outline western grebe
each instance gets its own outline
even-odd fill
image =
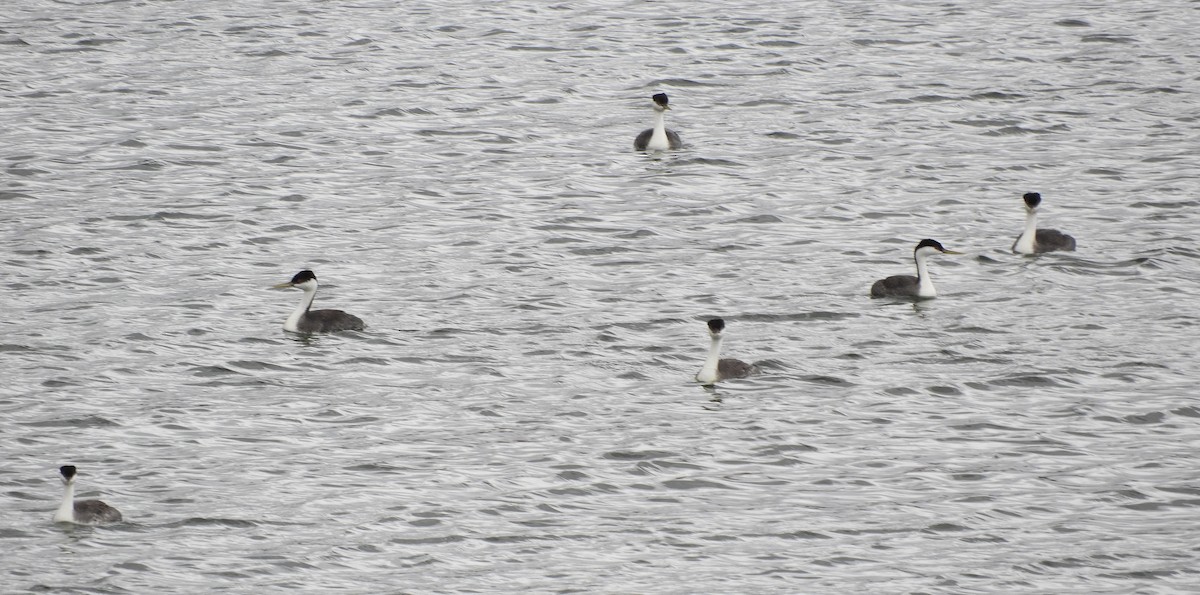
[[[668,104],[668,96],[664,93],[659,93],[652,96],[654,104],[655,116],[653,128],[645,130],[635,137],[634,146],[636,151],[662,151],[680,149],[683,144],[681,138],[676,132],[666,129],[664,112],[670,108]]]
[[[1013,244],[1012,250],[1017,253],[1024,254],[1032,254],[1056,251],[1075,251],[1076,243],[1074,238],[1057,230],[1049,229],[1037,229],[1037,210],[1041,201],[1040,193],[1031,192],[1023,195],[1027,214],[1025,229]]]
[[[736,359],[727,358],[723,359],[719,358],[722,339],[722,332],[725,326],[724,319],[716,318],[708,321],[707,325],[711,336],[711,344],[708,356],[700,371],[696,375],[695,379],[705,385],[711,385],[716,382],[732,378],[742,378],[751,374],[757,369],[752,365]]]
[[[60,473],[64,479],[65,485],[63,500],[53,518],[55,523],[95,524],[115,522],[119,522],[123,519],[121,513],[116,509],[99,500],[90,500],[74,501],[74,492],[76,467],[72,465],[60,466]]]
[[[927,269],[926,259],[930,256],[936,254],[956,255],[961,253],[944,249],[940,243],[931,239],[925,239],[920,241],[914,250],[914,258],[917,270],[917,276],[905,275],[895,275],[876,281],[871,288],[871,297],[908,297],[924,299],[933,298],[938,295]]]
[[[363,330],[366,324],[359,318],[340,310],[310,310],[318,285],[316,275],[310,270],[303,270],[296,274],[290,281],[273,286],[278,289],[295,287],[303,290],[304,294],[299,305],[284,323],[284,331],[308,334],[333,332],[347,330]]]

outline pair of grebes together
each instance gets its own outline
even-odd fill
[[[297,288],[305,292],[301,302],[283,324],[286,331],[305,334],[334,332],[346,330],[363,330],[366,326],[360,318],[339,310],[311,310],[318,285],[316,275],[309,269],[295,274],[291,281],[277,285],[274,288]],[[927,258],[939,254],[961,254],[946,249],[936,240],[924,239],[913,249],[917,275],[896,275],[874,282],[870,292],[872,297],[890,297],[916,299],[930,299],[938,295],[928,271]],[[1012,250],[1023,255],[1055,251],[1071,251],[1075,249],[1075,239],[1056,230],[1037,228],[1037,212],[1042,199],[1039,193],[1028,193],[1023,196],[1026,212],[1026,227],[1013,245]],[[634,146],[637,151],[657,152],[679,149],[684,145],[679,134],[665,127],[664,113],[670,109],[668,96],[663,92],[652,96],[655,118],[653,126],[636,135]],[[704,384],[711,384],[721,380],[746,376],[754,371],[754,367],[739,361],[719,358],[720,337],[725,325],[720,318],[709,321],[709,330],[713,341],[710,356],[696,379]]]
[[[299,306],[285,322],[284,327],[286,331],[306,334],[334,332],[345,330],[363,330],[366,324],[359,318],[339,310],[310,310],[318,285],[315,274],[310,270],[305,270],[296,274],[291,281],[274,286],[275,289],[288,288],[296,288],[304,291],[304,295]],[[666,129],[664,115],[665,111],[670,109],[668,96],[664,93],[652,95],[653,107],[656,115],[653,127],[645,130],[638,134],[634,142],[635,150],[657,152],[680,149],[683,145],[681,138],[675,131]]]

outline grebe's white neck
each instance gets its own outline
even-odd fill
[[[921,248],[916,251],[914,256],[916,264],[918,281],[919,283],[917,296],[921,298],[933,298],[937,296],[937,292],[935,287],[928,272],[926,259],[935,252],[932,248]]]
[[[706,360],[701,369],[696,376],[696,381],[706,384],[712,384],[718,380],[718,369],[720,352],[722,337],[721,333],[712,333],[710,350]]]
[[[652,135],[646,145],[646,150],[657,151],[665,151],[669,149],[670,145],[665,126],[665,109],[657,107],[655,109],[655,118]]]
[[[1035,253],[1035,243],[1037,227],[1037,208],[1027,208],[1027,214],[1025,228],[1023,232],[1016,241],[1013,246],[1013,251],[1022,254],[1031,254]]]
[[[71,523],[75,523],[74,506],[74,478],[65,481],[65,485],[63,499],[52,520],[57,523],[62,522]]]
[[[317,289],[317,283],[314,281],[308,281],[294,286],[303,290],[304,294],[300,302],[297,307],[284,323],[284,330],[291,332],[300,332],[298,326],[300,321],[310,308],[315,298],[315,294]]]

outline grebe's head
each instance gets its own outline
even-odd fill
[[[1023,199],[1027,209],[1031,210],[1036,209],[1040,205],[1041,199],[1041,194],[1034,192],[1023,194]]]
[[[294,287],[304,290],[317,287],[317,280],[315,274],[310,270],[303,270],[298,273],[288,282],[277,284],[272,288],[281,289]]]
[[[659,93],[652,96],[655,105],[654,108],[657,111],[670,110],[668,95],[664,93]]]
[[[938,241],[931,239],[923,239],[918,244],[914,250],[915,256],[929,255],[938,253],[952,255],[958,255],[962,253],[945,249]]]

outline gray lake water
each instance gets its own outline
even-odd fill
[[[1183,2],[619,2],[57,2],[12,0],[0,7],[0,367],[0,591],[68,593],[266,592],[357,593],[1185,593],[1200,586],[1200,404],[1196,389],[1200,315],[1200,65],[1198,4]],[[280,328],[301,294],[267,288],[311,267],[323,282],[316,305],[345,309],[367,320],[366,332],[299,338]],[[930,263],[941,297],[917,304],[867,297],[874,279],[912,271],[912,246],[927,236],[963,253]],[[78,465],[80,496],[100,497],[125,513],[123,524],[74,528],[50,522],[62,494],[57,466]],[[1042,224],[1076,236],[1078,251],[1023,258],[1008,251],[1024,222],[1021,194],[1043,193]],[[763,374],[705,389],[692,380],[708,349],[705,319],[726,318],[725,354],[758,363]],[[669,124],[688,146],[660,156],[632,152],[632,137],[651,124],[650,94],[670,93]]]

